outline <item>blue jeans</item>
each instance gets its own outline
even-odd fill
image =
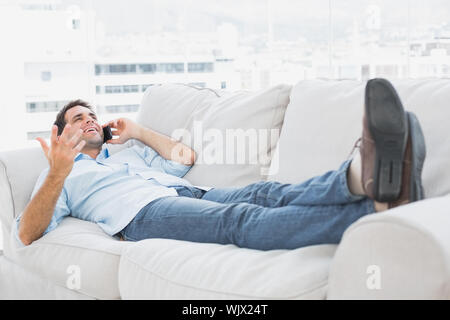
[[[336,244],[340,242],[343,232],[354,222],[361,217],[375,212],[373,201],[364,196],[357,196],[350,193],[347,183],[347,170],[351,160],[346,160],[337,171],[331,171],[298,184],[286,184],[270,181],[261,181],[242,187],[214,188],[206,192],[195,187],[175,186],[179,195],[160,198],[153,201],[140,210],[136,217],[120,232],[125,240],[136,241],[151,238],[164,238],[206,243],[231,244],[241,247],[263,250],[280,249],[293,249],[306,246],[322,244]]]

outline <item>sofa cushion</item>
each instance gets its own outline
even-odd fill
[[[345,81],[308,80],[300,82],[293,87],[286,114],[282,132],[279,140],[278,151],[275,155],[270,168],[272,174],[268,179],[288,183],[300,182],[330,170],[335,170],[349,155],[356,140],[361,136],[362,128],[362,119],[364,108],[364,94],[366,82],[345,80]],[[447,104],[450,99],[450,81],[445,79],[429,79],[425,80],[402,80],[392,81],[398,92],[406,110],[414,112],[420,121],[425,137],[427,153],[422,175],[426,198],[450,193],[450,147],[447,121],[441,120],[450,118],[450,109]]]
[[[190,86],[178,84],[165,84],[165,85],[149,87],[144,95],[137,118],[137,122],[156,131],[178,139],[195,150],[197,154],[197,160],[195,166],[183,177],[195,185],[216,187],[225,186],[241,186],[264,179],[264,175],[269,168],[271,156],[278,139],[284,116],[285,109],[288,103],[291,86],[285,85],[280,85],[258,92],[239,91],[227,92],[222,90],[200,89]]]
[[[21,266],[0,255],[0,300],[78,300],[93,299],[93,298],[55,284],[50,280],[39,277],[33,272],[28,271]]]
[[[134,243],[119,241],[105,234],[96,224],[67,216],[56,229],[48,233],[28,246],[20,248],[16,247],[7,255],[9,259],[42,278],[47,279],[54,284],[67,288],[91,297],[102,299],[120,299],[117,276],[121,251]],[[11,241],[12,246],[18,243]]]
[[[119,272],[119,286],[122,299],[325,299],[328,270],[336,245],[320,245],[291,250],[277,250],[263,251],[241,248],[231,245],[222,245],[207,243],[197,243],[177,240],[152,239],[140,241],[124,250],[121,258]]]

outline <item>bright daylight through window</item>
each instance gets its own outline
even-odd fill
[[[29,0],[13,1],[1,0],[0,5],[0,32],[4,45],[0,54],[0,62],[2,73],[2,112],[8,121],[0,128],[3,138],[0,150],[38,146],[37,135],[49,139],[51,123],[57,111],[70,100],[81,98],[94,104],[104,121],[121,116],[135,118],[144,91],[151,86],[169,82],[190,84],[195,86],[229,90],[259,90],[281,83],[293,84],[304,79],[322,78],[363,80],[378,76],[396,78],[450,77],[450,2],[443,0],[420,1],[416,0],[277,0],[222,1],[200,0],[141,0],[119,1],[95,0]]]

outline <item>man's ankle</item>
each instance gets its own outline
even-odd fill
[[[365,195],[365,193],[362,185],[361,176],[361,160],[359,154],[357,154],[352,160],[349,167],[348,166],[347,175],[347,181],[348,187],[351,193],[355,195]]]
[[[379,212],[384,211],[388,209],[388,203],[386,202],[380,202],[374,201],[374,204],[375,212]]]

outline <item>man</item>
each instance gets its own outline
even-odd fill
[[[276,182],[257,182],[244,187],[213,188],[209,190],[197,188],[183,178],[195,161],[195,151],[170,138],[143,127],[128,119],[120,119],[108,122],[118,138],[106,141],[113,144],[122,144],[132,138],[141,141],[146,147],[134,146],[110,156],[107,148],[103,148],[103,133],[94,113],[89,105],[79,100],[70,103],[59,113],[52,130],[50,148],[43,139],[38,138],[49,164],[37,181],[31,200],[17,221],[17,238],[23,245],[28,245],[56,227],[63,218],[69,215],[96,223],[108,234],[130,242],[150,238],[167,238],[198,242],[210,242],[263,250],[278,249],[292,249],[310,245],[339,242],[345,229],[360,217],[423,199],[421,172],[425,158],[425,144],[420,124],[412,113],[405,111],[395,90],[386,79],[371,79],[366,85],[363,127],[360,150],[353,159],[347,160],[335,171],[331,171],[299,184],[283,184]]]

